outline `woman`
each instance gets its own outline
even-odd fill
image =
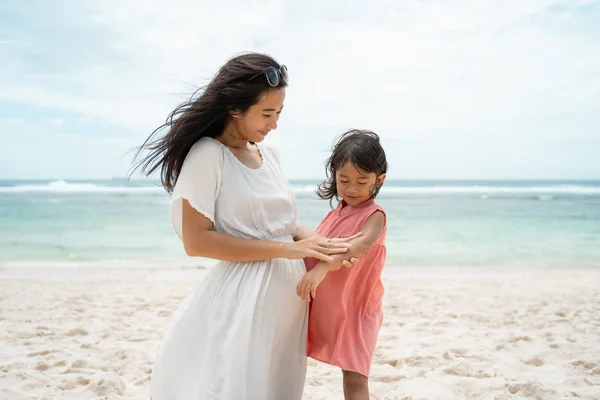
[[[261,142],[275,128],[283,108],[288,77],[287,68],[266,55],[251,53],[235,57],[225,64],[197,98],[177,108],[162,127],[169,127],[166,136],[150,142],[155,132],[142,145],[151,152],[141,163],[148,175],[160,168],[163,186],[173,195],[170,210],[172,224],[188,255],[222,260],[207,275],[178,309],[163,339],[153,371],[151,393],[153,400],[255,399],[260,400],[301,399],[306,371],[307,304],[296,295],[295,287],[306,271],[303,258],[312,257],[331,262],[331,255],[346,252],[350,246],[347,239],[328,240],[299,224],[294,196],[283,173],[277,151]]]

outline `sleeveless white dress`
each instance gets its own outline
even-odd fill
[[[253,262],[219,262],[202,280],[178,308],[163,338],[152,374],[151,389],[152,400],[301,400],[306,374],[306,352],[308,305],[296,295],[296,285],[306,271],[303,260],[272,259]],[[295,197],[283,173],[276,150],[266,145],[258,145],[263,160],[260,169],[250,169],[240,162],[227,147],[214,139],[204,138],[193,146],[186,158],[174,190],[170,210],[172,225],[180,239],[182,234],[182,198],[187,199],[194,208],[212,221],[216,230],[236,237],[290,242],[299,225]]]

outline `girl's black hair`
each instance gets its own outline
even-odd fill
[[[339,136],[336,140],[333,147],[331,155],[326,163],[326,173],[327,179],[318,185],[317,194],[321,199],[326,199],[332,201],[333,197],[340,201],[338,194],[336,179],[336,171],[342,167],[346,162],[350,162],[358,169],[367,173],[375,173],[378,177],[387,172],[388,166],[385,152],[380,143],[380,139],[378,135],[372,131],[353,129]],[[379,192],[380,186],[375,186],[371,198],[375,198]]]
[[[133,171],[141,166],[144,174],[149,175],[160,168],[162,185],[170,194],[173,190],[185,159],[192,146],[203,137],[216,137],[221,134],[232,112],[237,111],[244,113],[253,105],[259,102],[261,97],[265,92],[287,86],[285,80],[280,78],[277,86],[273,87],[268,83],[264,70],[268,67],[275,67],[278,71],[281,65],[268,55],[257,53],[245,53],[231,59],[221,67],[213,79],[204,87],[198,90],[190,100],[180,105],[171,112],[164,123],[153,132],[138,149],[135,155],[134,161],[142,150],[148,150],[149,154],[134,165]],[[168,128],[168,132],[163,136],[156,139],[153,137],[164,128]],[[201,94],[194,99],[197,92]]]

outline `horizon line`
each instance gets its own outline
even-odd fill
[[[475,177],[465,178],[388,178],[387,181],[500,181],[536,181],[540,182],[549,181],[572,181],[589,182],[600,181],[600,177],[591,178],[571,177],[535,178],[537,177],[513,178],[508,177],[504,178],[495,178]],[[149,178],[137,178],[117,177],[99,178],[6,178],[0,177],[0,181],[7,182],[18,181],[22,182],[33,181],[46,181],[50,182],[63,181],[67,182],[72,181],[82,182],[89,181],[128,181],[139,182],[143,181],[156,182],[160,182],[160,178],[147,179]],[[305,177],[307,178],[287,178],[288,181],[323,181],[323,178]]]

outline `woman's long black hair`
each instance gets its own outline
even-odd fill
[[[150,153],[134,165],[133,171],[140,167],[145,175],[149,175],[160,168],[162,185],[168,192],[172,193],[184,161],[192,146],[203,137],[216,137],[222,133],[233,111],[244,113],[253,105],[259,102],[261,97],[266,91],[288,86],[282,78],[276,88],[272,87],[267,81],[263,70],[268,67],[274,67],[279,70],[280,64],[268,55],[257,53],[246,53],[233,58],[221,67],[209,84],[195,92],[190,100],[180,105],[168,115],[165,123],[156,129],[137,150],[134,157],[134,161],[144,149]],[[162,137],[154,138],[163,128],[168,128],[168,132]]]

